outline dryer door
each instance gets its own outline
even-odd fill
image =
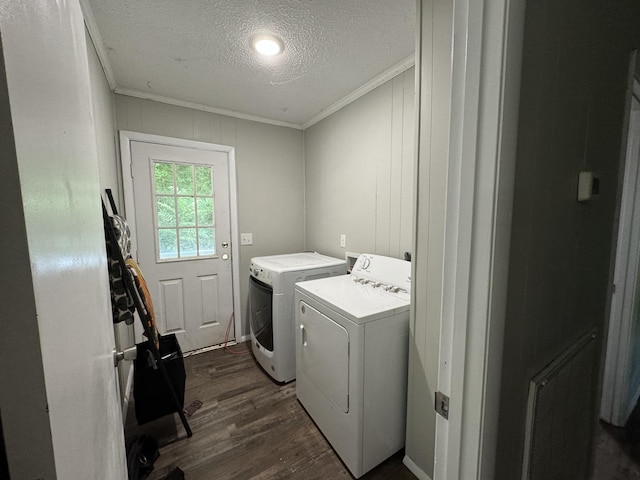
[[[341,325],[303,301],[298,304],[299,312],[299,327],[300,331],[297,337],[301,343],[298,347],[298,368],[304,373],[306,378],[328,397],[337,407],[345,413],[349,412],[349,335],[347,330]]]
[[[268,285],[250,276],[249,295],[249,312],[250,328],[257,341],[268,351],[272,352],[274,348],[273,331],[273,313],[272,309],[273,289]]]

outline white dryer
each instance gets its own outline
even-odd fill
[[[294,312],[293,305],[294,286],[296,282],[346,274],[346,261],[312,252],[296,253],[252,258],[250,268],[249,303],[249,318],[252,350],[255,357],[264,370],[278,382],[288,382],[295,379]]]
[[[296,389],[297,397],[354,476],[358,478],[403,447],[405,440],[406,400],[408,364],[410,286],[411,267],[409,262],[382,256],[363,254],[358,257],[351,274],[297,283],[294,298],[296,313]]]

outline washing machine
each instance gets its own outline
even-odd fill
[[[294,311],[293,306],[294,287],[296,282],[346,274],[346,261],[313,252],[298,253],[257,257],[252,258],[250,264],[249,313],[250,333],[253,354],[264,370],[277,381],[285,383],[295,379]]]
[[[409,320],[411,269],[409,262],[382,256],[363,254],[358,257],[351,274],[297,283],[294,296],[296,323],[296,391],[298,399],[353,475],[358,478],[402,448],[405,441],[406,401],[408,366]]]

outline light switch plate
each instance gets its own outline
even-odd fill
[[[252,233],[241,233],[241,245],[253,245],[253,240]]]
[[[346,236],[345,234],[341,234],[340,237],[340,247],[345,248],[346,248]]]

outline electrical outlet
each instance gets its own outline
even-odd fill
[[[345,248],[346,248],[346,236],[345,234],[341,234],[340,237],[340,247]]]
[[[252,233],[241,233],[241,245],[253,245],[253,242]]]

